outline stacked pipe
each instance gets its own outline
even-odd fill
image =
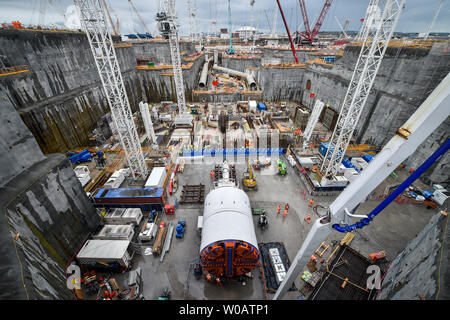
[[[233,76],[246,79],[247,82],[249,87],[253,90],[256,89],[256,82],[253,76],[252,75],[247,73],[241,72],[227,68],[222,67],[218,66],[215,64],[213,67],[214,70],[220,71],[227,74],[231,76]]]
[[[209,67],[209,63],[211,62],[212,58],[212,57],[208,59],[205,59],[205,62],[203,66],[200,78],[199,85],[200,88],[204,88],[207,84],[208,71]]]

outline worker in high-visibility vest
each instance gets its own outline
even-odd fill
[[[281,211],[282,206],[280,205],[282,204],[279,204],[277,210],[277,215],[279,215]]]
[[[307,221],[309,225],[311,220],[311,215],[309,215],[305,218],[305,221]]]
[[[289,206],[290,205],[286,204],[284,212],[283,217],[286,217],[288,212]]]

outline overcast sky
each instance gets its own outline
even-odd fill
[[[38,24],[41,1],[45,3],[45,24],[55,24],[64,25],[64,18],[63,13],[67,12],[68,7],[73,4],[72,0],[0,0],[0,22],[10,22],[17,19],[24,24]],[[407,0],[405,7],[396,30],[400,32],[425,32],[432,20],[440,0]],[[334,0],[322,27],[321,31],[339,31],[335,16],[339,19],[343,26],[346,19],[350,21],[349,30],[358,31],[361,23],[360,19],[364,17],[369,0]],[[205,33],[212,29],[212,22],[217,18],[217,28],[228,28],[227,0],[197,0],[199,29]],[[145,32],[144,28],[131,8],[128,0],[107,0],[113,17],[117,15],[120,25],[121,34],[140,32]],[[277,18],[277,32],[282,35],[286,32],[275,0],[256,0],[254,7],[254,26],[263,31],[270,31],[269,24],[273,25],[274,10],[276,10]],[[250,0],[231,0],[231,8],[233,29],[246,25],[250,25]],[[304,29],[298,0],[281,0],[286,19],[292,33],[297,28],[300,32]],[[134,0],[132,1],[152,33],[156,31],[154,19],[159,5],[159,0]],[[445,0],[432,32],[450,32],[450,0]],[[189,30],[187,0],[176,0],[177,15],[181,30],[181,34],[187,34]],[[324,0],[305,0],[311,27],[322,8]]]

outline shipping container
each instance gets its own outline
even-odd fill
[[[119,188],[113,189],[108,188],[104,189],[100,189],[93,198],[94,205],[95,207],[116,208],[139,208],[143,211],[147,211],[156,210],[161,212],[167,200],[167,195],[164,188]]]

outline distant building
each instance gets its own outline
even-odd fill
[[[256,28],[249,26],[243,26],[235,31],[238,35],[239,38],[250,38],[257,33],[257,32]]]

